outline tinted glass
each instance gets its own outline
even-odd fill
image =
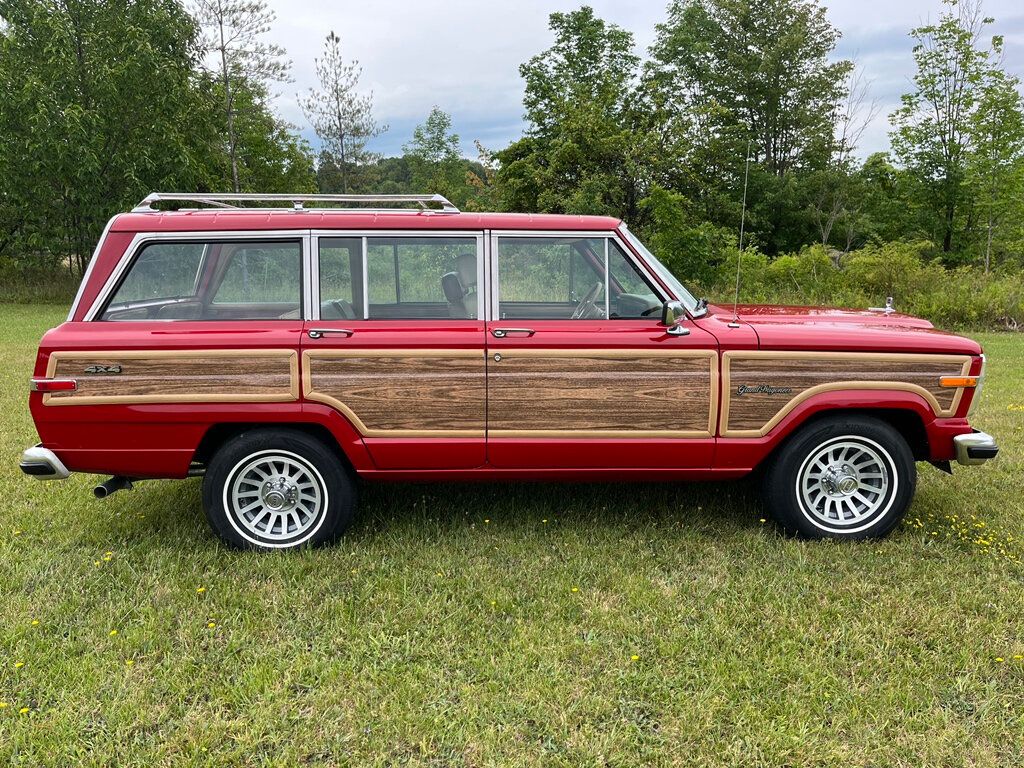
[[[122,304],[188,297],[195,293],[198,270],[207,247],[206,243],[156,243],[145,246],[135,261],[112,300],[111,304]]]
[[[297,242],[211,242],[157,243],[144,246],[101,316],[106,320],[136,320],[301,319],[301,244]]]
[[[319,280],[321,311],[321,318],[325,320],[363,319],[362,284],[362,238],[320,238],[319,243]]]
[[[395,237],[391,238],[367,238],[367,266],[368,318],[375,319],[477,318],[477,240],[473,238],[430,237],[426,238]]]

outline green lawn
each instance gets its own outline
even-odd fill
[[[5,447],[0,486],[0,761],[29,765],[236,765],[667,765],[1016,766],[1024,763],[1024,388],[1024,336],[984,334],[990,372],[976,424],[996,435],[1004,452],[996,463],[946,476],[923,464],[917,497],[906,523],[884,542],[844,545],[788,541],[765,522],[748,485],[363,485],[361,514],[345,540],[330,549],[275,555],[229,552],[210,533],[200,507],[200,481],[147,482],[102,502],[91,497],[91,476],[45,484],[20,476],[16,457],[36,436],[26,407],[27,385],[40,333],[63,318],[63,308],[2,306],[0,310],[0,437]]]

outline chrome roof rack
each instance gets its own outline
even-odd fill
[[[416,210],[440,213],[460,213],[459,209],[441,194],[412,195],[300,194],[219,193],[206,194],[198,193],[169,193],[155,192],[148,195],[134,208],[132,212],[154,212],[153,203],[166,201],[177,202],[190,202],[227,210],[287,210],[300,211],[309,210],[304,203],[353,203],[357,204],[372,203],[414,203],[418,206]],[[248,206],[234,204],[247,202],[280,202],[291,203],[290,207]],[[368,211],[372,208],[340,208],[340,210]],[[394,208],[384,208],[376,210],[399,210]]]

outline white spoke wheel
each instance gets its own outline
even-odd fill
[[[264,429],[242,434],[226,443],[211,459],[204,481],[203,496],[207,515],[214,529],[229,544],[240,547],[271,550],[294,548],[323,542],[337,536],[350,521],[354,505],[354,489],[338,458],[324,444],[308,435],[287,430]]]
[[[848,416],[825,419],[813,423],[792,437],[777,454],[765,475],[765,500],[773,517],[789,532],[810,538],[869,538],[883,535],[892,529],[902,517],[913,495],[916,473],[913,456],[904,438],[889,424],[870,417]]]

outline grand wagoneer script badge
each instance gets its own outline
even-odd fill
[[[780,394],[791,394],[793,390],[789,387],[775,387],[765,384],[753,385],[755,386],[743,385],[738,385],[736,391],[737,396],[748,394],[767,394],[771,395]]]
[[[122,365],[111,365],[107,366],[101,365],[92,365],[84,368],[84,373],[89,374],[98,374],[102,375],[107,374],[120,374],[122,371]]]

